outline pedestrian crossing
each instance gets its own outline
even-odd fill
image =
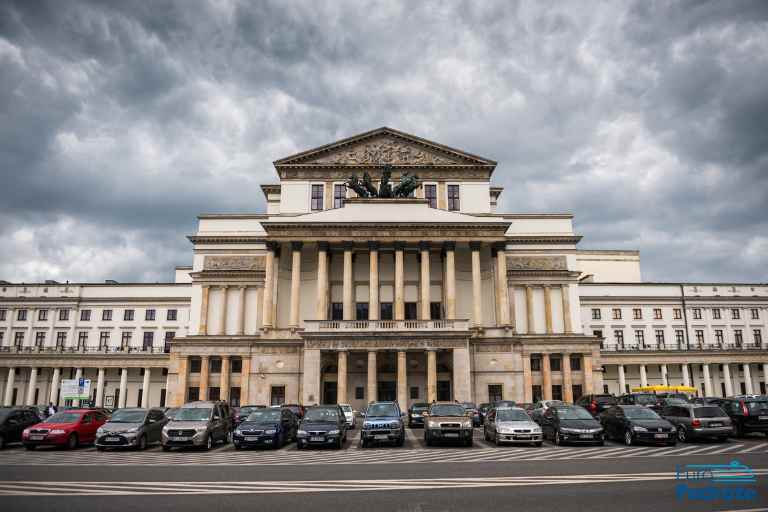
[[[208,452],[193,450],[164,452],[156,446],[144,451],[110,451],[100,452],[91,446],[72,451],[41,448],[35,451],[27,451],[20,447],[11,447],[4,450],[0,459],[0,466],[135,465],[264,465],[408,464],[456,462],[466,463],[577,460],[604,460],[640,457],[687,457],[712,455],[733,456],[747,454],[768,455],[768,443],[758,438],[721,443],[689,444],[665,447],[647,446],[629,446],[608,442],[603,446],[556,446],[546,442],[543,447],[525,446],[496,446],[483,440],[482,429],[475,430],[475,445],[470,448],[454,446],[425,447],[422,431],[408,429],[404,447],[385,446],[362,449],[359,443],[359,431],[351,431],[345,447],[340,450],[322,448],[298,451],[294,442],[277,450],[261,449],[235,450],[232,445],[218,446]]]

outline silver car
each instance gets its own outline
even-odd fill
[[[726,441],[733,431],[733,427],[731,419],[721,408],[715,405],[700,405],[683,403],[665,406],[662,410],[660,415],[675,426],[678,441],[683,443],[702,438],[714,438],[722,442]]]
[[[228,443],[232,440],[232,427],[233,419],[229,413],[229,408],[224,406],[224,402],[202,401],[186,403],[179,410],[173,420],[166,424],[162,431],[162,449],[167,452],[173,447],[199,447],[208,450],[217,442]]]
[[[115,411],[108,422],[104,423],[96,432],[95,443],[97,450],[102,451],[108,448],[130,447],[143,450],[150,444],[161,441],[161,432],[168,419],[164,414],[163,409],[124,408]]]
[[[543,440],[542,428],[532,420],[522,408],[512,407],[507,408],[499,408],[493,409],[487,414],[484,426],[484,436],[486,441],[492,441],[497,445],[504,443],[522,443],[533,444],[541,447]]]
[[[355,412],[349,404],[339,404],[344,413],[347,425],[349,429],[355,429]]]

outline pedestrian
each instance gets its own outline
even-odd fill
[[[49,402],[49,407],[48,405],[47,412],[48,416],[51,416],[57,412],[57,410],[53,403],[51,402]]]

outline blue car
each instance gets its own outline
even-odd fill
[[[405,439],[405,428],[403,418],[403,414],[397,402],[371,402],[365,412],[365,417],[361,431],[361,446],[365,448],[372,444],[385,443],[392,444],[398,446],[403,446]]]
[[[297,427],[297,418],[290,410],[282,408],[263,408],[254,410],[238,425],[233,434],[233,442],[236,449],[240,449],[244,447],[268,447],[276,449],[291,441],[296,439]]]

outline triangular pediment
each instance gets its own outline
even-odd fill
[[[292,166],[313,167],[376,167],[389,164],[398,167],[418,167],[429,166],[452,167],[483,167],[493,169],[497,162],[386,127],[378,129],[293,155],[274,162],[277,168]]]

